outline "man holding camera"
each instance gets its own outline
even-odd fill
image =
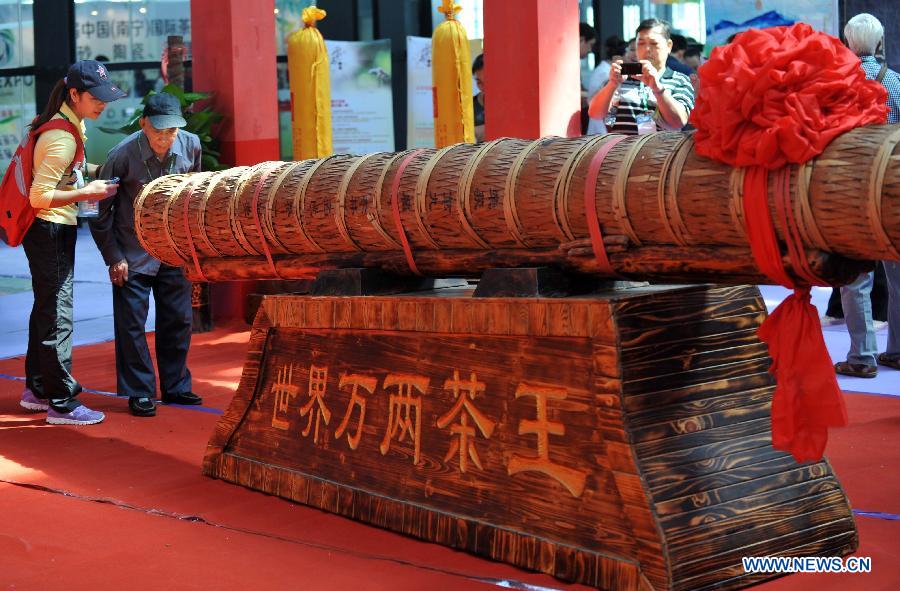
[[[182,129],[186,124],[178,98],[168,93],[159,93],[148,97],[140,121],[141,129],[126,138],[109,152],[107,161],[100,169],[99,178],[121,178],[116,196],[101,202],[99,214],[90,224],[93,237],[109,269],[109,276],[113,286],[115,348],[118,395],[129,397],[129,409],[133,415],[143,417],[155,416],[156,377],[149,352],[145,331],[151,290],[154,296],[156,313],[156,353],[162,399],[166,403],[201,405],[202,399],[192,392],[191,374],[186,365],[191,335],[191,285],[179,268],[166,265],[149,255],[138,242],[134,227],[134,200],[145,185],[163,175],[201,171],[201,152],[199,137]]]
[[[621,59],[613,62],[607,84],[596,94],[591,102],[589,111],[591,118],[604,119],[610,132],[633,135],[663,130],[680,130],[686,126],[694,103],[693,87],[688,77],[667,67],[666,62],[672,48],[671,32],[668,23],[655,19],[648,19],[641,22],[636,31],[638,62],[624,63]]]

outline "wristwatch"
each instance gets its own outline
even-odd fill
[[[664,86],[658,91],[653,91],[654,96],[659,97],[666,93],[668,89],[668,88]]]

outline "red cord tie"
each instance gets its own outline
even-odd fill
[[[596,188],[599,172],[605,159],[613,147],[628,137],[623,135],[612,137],[599,148],[590,161],[585,184],[584,200],[586,217],[592,248],[599,265],[600,272],[606,275],[617,275],[611,265],[605,247],[596,208]]]
[[[200,179],[195,177],[189,184],[189,188],[188,193],[183,202],[183,225],[185,232],[192,259],[197,273],[203,282],[209,282],[204,274],[199,263],[199,259],[191,233],[189,222],[189,206],[194,193],[195,189],[200,183]]]
[[[417,267],[413,255],[412,250],[404,229],[400,215],[399,192],[401,177],[405,169],[415,157],[423,151],[423,149],[416,149],[403,157],[398,168],[392,183],[391,192],[391,199],[394,221],[409,268],[416,275],[422,276]]]
[[[273,274],[279,279],[284,279],[278,272],[268,245],[260,220],[258,209],[259,198],[261,190],[273,169],[269,168],[262,175],[255,188],[252,200],[252,210],[256,227],[259,234],[263,252]]]

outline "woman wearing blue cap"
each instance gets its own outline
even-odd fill
[[[85,184],[85,172],[95,172],[96,166],[86,164],[83,157],[84,119],[98,119],[107,103],[125,97],[126,93],[113,84],[105,66],[95,60],[83,60],[71,65],[65,78],[55,84],[44,111],[32,121],[31,128],[36,129],[52,119],[64,119],[72,125],[71,130],[53,129],[42,132],[34,147],[33,180],[29,195],[32,206],[37,210],[36,218],[22,242],[31,271],[34,301],[29,324],[29,337],[26,361],[26,385],[20,404],[27,409],[37,411],[47,410],[47,423],[84,425],[99,423],[105,418],[103,413],[86,408],[76,399],[82,388],[72,375],[73,280],[78,202],[100,200],[115,194],[118,184],[97,180]]]

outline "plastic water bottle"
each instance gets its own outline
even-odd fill
[[[99,214],[99,201],[97,200],[78,201],[78,210],[77,217],[88,218],[97,217]]]
[[[99,200],[87,200],[78,202],[78,210],[77,217],[88,218],[98,217],[99,213]],[[118,184],[120,180],[118,177],[114,177],[106,181],[110,184]]]
[[[614,124],[615,125],[618,107],[620,100],[620,93],[618,87],[613,94],[608,111],[603,121],[609,130]]]
[[[638,134],[641,135],[657,131],[656,127],[656,123],[653,119],[653,114],[648,111],[637,114],[635,119],[638,127]]]

